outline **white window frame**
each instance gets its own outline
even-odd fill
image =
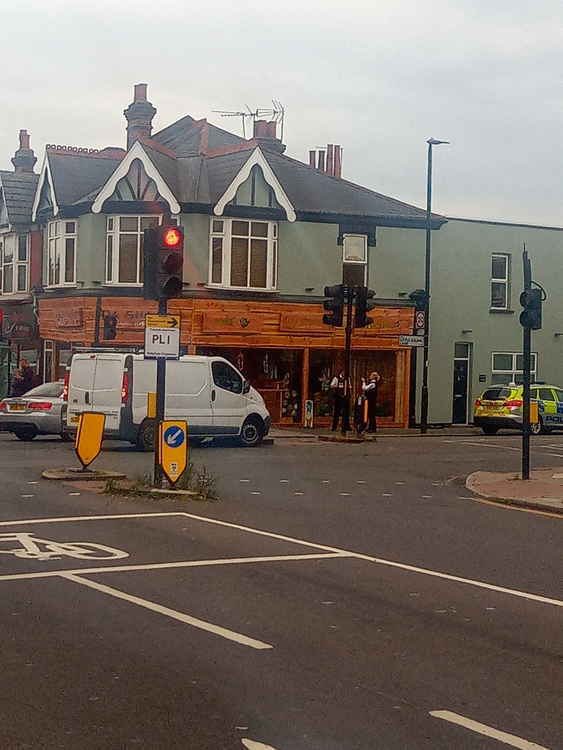
[[[492,253],[491,258],[491,270],[490,293],[490,309],[495,310],[508,310],[510,302],[510,262],[511,258],[510,254],[504,253]],[[505,288],[505,306],[493,305],[493,293],[492,295],[493,284],[504,284]],[[493,261],[496,259],[501,259],[505,261],[506,267],[505,277],[494,277],[492,271]]]
[[[78,223],[76,219],[57,219],[47,223],[47,261],[46,286],[50,288],[76,286],[76,269],[78,249]],[[72,269],[72,280],[66,280],[66,241],[70,239],[74,240],[73,264]],[[55,280],[55,268],[58,263],[59,277],[58,283]],[[74,231],[70,231],[67,226],[74,225]]]
[[[343,272],[344,274],[344,267],[348,265],[359,266],[364,266],[364,272],[363,285],[367,284],[368,251],[368,239],[366,234],[352,233],[347,233],[342,235],[342,252]],[[363,242],[363,258],[357,255],[351,255],[347,249],[347,245],[351,239],[361,239]]]
[[[143,279],[141,273],[142,248],[141,239],[143,233],[140,228],[142,218],[158,218],[158,225],[162,224],[163,218],[163,214],[108,214],[106,217],[106,242],[105,257],[104,284],[113,286],[130,287],[135,286],[139,287],[143,285]],[[137,282],[132,282],[128,281],[122,282],[118,281],[119,275],[119,240],[120,234],[135,234],[137,237]],[[122,219],[137,219],[137,231],[120,231],[120,223]],[[111,271],[111,276],[108,272],[109,268],[110,241],[112,246]],[[177,223],[174,219],[171,223]]]
[[[3,296],[8,296],[28,293],[29,289],[30,269],[30,238],[28,233],[10,233],[0,236],[0,264],[1,268],[0,279],[0,293]],[[9,265],[4,262],[4,252],[8,242],[12,247],[12,261]],[[10,273],[12,277],[12,287],[11,291],[5,291],[6,267],[10,267]],[[25,283],[23,288],[18,288],[19,270],[21,267],[25,268]],[[20,238],[25,238],[25,260],[20,260]]]
[[[273,292],[277,290],[277,283],[279,254],[278,250],[279,242],[279,229],[277,221],[232,217],[211,217],[210,224],[208,286],[216,288],[222,288],[245,291]],[[262,287],[244,286],[235,286],[230,283],[231,271],[232,223],[236,221],[265,224],[269,227],[266,237],[255,237],[255,239],[267,239],[266,280],[266,286]],[[213,238],[222,238],[222,273],[220,282],[213,282]],[[250,279],[250,269],[251,253],[248,257],[247,278]],[[215,230],[215,226],[221,226],[221,230]],[[249,240],[254,237],[249,233]]]
[[[492,377],[497,376],[501,376],[506,377],[506,382],[509,383],[516,382],[516,376],[520,376],[523,374],[523,370],[517,368],[517,358],[523,356],[521,352],[492,352],[491,357],[491,371]],[[495,369],[495,355],[512,356],[512,365],[511,369]],[[531,355],[532,362],[531,371],[531,381],[534,382],[537,378],[538,360],[538,356],[536,352],[532,352]]]

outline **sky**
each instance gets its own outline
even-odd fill
[[[433,211],[450,216],[563,227],[563,193],[560,145],[563,133],[563,4],[558,0],[432,0],[363,0],[290,0],[275,3],[253,0],[202,2],[170,0],[106,0],[65,2],[61,0],[20,0],[7,7],[6,0],[0,11],[1,84],[0,168],[10,168],[20,127],[29,130],[40,168],[46,142],[90,147],[125,146],[124,110],[131,101],[134,83],[148,83],[148,98],[156,108],[155,131],[189,113],[242,135],[239,118],[223,118],[213,110],[267,107],[275,97],[286,109],[284,140],[288,155],[307,162],[309,149],[335,142],[343,146],[343,178],[415,205],[426,205],[426,141],[430,136],[452,142],[434,148]]]

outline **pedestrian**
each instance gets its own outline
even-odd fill
[[[19,364],[19,368],[14,375],[14,380],[12,388],[12,395],[17,397],[23,395],[32,388],[34,375],[33,370],[30,366],[28,361],[24,358],[22,358]]]
[[[377,429],[376,416],[378,392],[378,387],[381,377],[378,372],[374,371],[370,373],[367,383],[364,378],[362,381],[362,390],[367,401],[368,413],[368,418],[367,433],[375,434]]]
[[[355,398],[354,415],[354,425],[357,437],[361,437],[366,429],[367,427],[367,401],[365,395],[362,393]]]
[[[342,420],[342,425],[344,429],[349,430],[351,425],[345,423],[346,418],[345,411],[345,404],[349,396],[350,382],[346,383],[344,372],[340,371],[338,375],[333,377],[330,386],[333,396],[334,408],[332,426],[332,431],[336,431],[340,420]]]

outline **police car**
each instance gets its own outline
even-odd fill
[[[476,399],[474,407],[474,424],[482,428],[483,432],[488,435],[496,434],[500,428],[515,429],[522,429],[523,416],[523,385],[510,384],[490,386]],[[530,391],[531,399],[538,401],[539,422],[530,424],[532,434],[546,433],[556,429],[563,429],[563,388],[539,382],[531,383]]]

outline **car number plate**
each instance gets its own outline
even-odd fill
[[[10,406],[10,411],[24,411],[26,408],[27,407],[23,404],[13,404],[11,405]]]

